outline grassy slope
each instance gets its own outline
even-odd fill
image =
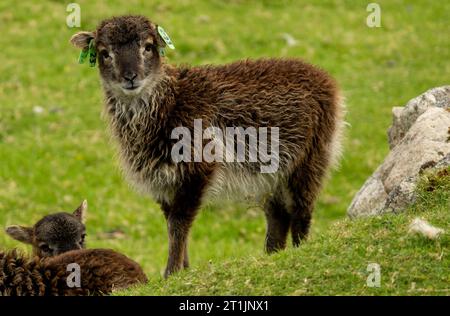
[[[350,127],[341,169],[333,174],[322,194],[314,216],[313,238],[320,238],[334,220],[344,217],[346,208],[357,189],[382,160],[387,151],[385,132],[390,123],[391,106],[403,105],[406,101],[431,87],[446,84],[450,70],[450,46],[448,18],[450,2],[409,1],[408,6],[401,1],[378,1],[382,7],[382,29],[371,29],[365,26],[365,3],[345,1],[231,1],[225,6],[222,1],[140,1],[136,0],[99,2],[81,1],[83,29],[92,29],[102,17],[131,12],[145,14],[164,26],[176,44],[178,50],[168,52],[169,61],[176,63],[221,63],[245,57],[288,56],[302,57],[330,71],[341,84],[348,101]],[[165,265],[167,244],[164,219],[156,204],[147,198],[138,196],[125,184],[115,163],[115,151],[109,142],[104,123],[100,118],[102,98],[96,70],[76,64],[78,52],[70,47],[68,40],[75,31],[65,26],[65,1],[19,1],[5,0],[0,2],[0,47],[0,192],[0,225],[31,223],[49,212],[72,209],[84,198],[89,199],[88,238],[90,247],[107,247],[116,249],[139,261],[151,277],[158,278]],[[210,260],[214,262],[261,255],[265,228],[262,214],[257,210],[235,205],[212,206],[203,210],[194,226],[191,244],[192,267],[199,267]],[[102,233],[113,229],[124,230],[126,239],[102,239]],[[0,231],[0,245],[7,248],[19,245]],[[297,46],[287,47],[281,33],[289,33],[299,41]],[[35,106],[43,106],[44,112],[38,115],[32,111]]]
[[[338,221],[326,233],[306,243],[299,249],[293,249],[270,256],[253,256],[223,263],[211,262],[182,273],[167,280],[151,279],[149,285],[121,292],[117,295],[356,295],[450,295],[450,257],[449,253],[450,239],[450,167],[439,176],[432,174],[425,176],[422,181],[418,200],[407,213],[398,215],[390,214],[368,219]],[[425,219],[434,225],[445,229],[446,233],[437,240],[429,240],[421,236],[408,234],[408,228],[413,218],[418,216]],[[381,268],[381,287],[367,287],[366,282],[369,275],[367,269],[368,263],[378,263]]]

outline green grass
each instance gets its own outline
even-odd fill
[[[130,0],[105,2],[81,1],[82,29],[93,29],[102,18],[125,13],[144,14],[165,27],[178,49],[168,52],[169,61],[178,64],[223,63],[247,57],[301,57],[328,70],[339,82],[347,99],[349,128],[341,168],[332,174],[323,191],[314,214],[311,241],[318,240],[335,229],[332,223],[345,217],[346,208],[358,189],[387,153],[386,130],[391,121],[391,107],[401,105],[429,88],[447,84],[450,71],[449,2],[408,1],[378,1],[382,8],[382,27],[372,29],[365,26],[367,2],[359,1],[228,1],[146,1]],[[89,200],[88,246],[113,248],[126,254],[139,262],[152,280],[158,280],[166,262],[167,242],[164,218],[158,207],[151,199],[135,194],[123,180],[116,162],[116,151],[107,134],[105,122],[100,119],[102,99],[97,70],[76,63],[78,53],[67,41],[76,30],[66,27],[66,2],[45,0],[37,2],[4,0],[0,4],[0,108],[0,225],[32,223],[47,213],[62,210],[72,210],[85,198]],[[210,205],[203,210],[194,224],[190,243],[191,263],[194,271],[211,261],[216,264],[262,257],[265,225],[262,213],[254,208],[229,203],[222,205]],[[304,255],[320,257],[327,253],[307,245],[299,251]],[[104,239],[104,232],[119,229],[125,233],[124,239]],[[285,256],[300,266],[303,259],[291,250],[267,260]],[[0,231],[0,247],[20,246]],[[281,33],[289,33],[298,40],[298,46],[288,47]],[[38,105],[45,110],[39,115],[32,110]],[[261,268],[260,278],[269,277],[267,270]],[[274,268],[272,278],[284,270]],[[362,221],[360,234],[363,239],[365,225]],[[170,283],[158,283],[168,291]],[[280,281],[278,287],[289,286]],[[366,269],[355,265],[352,269]],[[392,260],[386,252],[386,260]]]
[[[150,280],[149,285],[135,288],[116,293],[118,295],[450,295],[450,258],[449,254],[450,238],[449,234],[450,224],[450,166],[438,175],[432,174],[423,177],[417,201],[408,211],[400,215],[390,214],[367,219],[349,220],[341,220],[331,226],[327,232],[310,240],[298,249],[292,249],[273,255],[253,255],[248,257],[222,262],[213,262],[206,263],[165,280],[158,278]],[[425,237],[408,233],[409,227],[414,217],[423,218],[432,224],[445,229],[446,233],[436,240],[430,240]],[[367,287],[367,279],[373,280],[367,265],[377,263],[380,268],[380,287]]]

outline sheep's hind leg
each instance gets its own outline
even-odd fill
[[[281,198],[276,196],[271,196],[266,202],[264,208],[267,224],[267,230],[265,242],[265,251],[269,254],[285,248],[287,236],[289,231],[290,223],[291,219],[289,214],[284,203]]]
[[[302,240],[306,239],[310,226],[312,214],[314,207],[315,201],[319,193],[327,165],[327,159],[322,158],[318,153],[314,153],[307,161],[295,169],[288,182],[288,186],[291,193],[293,202],[292,209],[290,210],[291,218],[291,228],[292,242],[295,247],[299,246]]]

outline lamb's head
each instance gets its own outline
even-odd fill
[[[39,220],[33,227],[20,226],[14,225],[6,228],[6,233],[13,238],[24,243],[31,244],[33,248],[33,254],[39,257],[47,257],[54,256],[72,250],[81,249],[85,247],[85,227],[84,222],[87,209],[87,202],[85,201],[72,213],[67,213],[63,212],[48,215]]]
[[[140,94],[146,86],[151,85],[157,78],[161,65],[161,50],[167,45],[157,31],[157,26],[151,22],[146,17],[140,16],[122,16],[115,17],[102,21],[94,32],[79,32],[72,36],[71,43],[78,48],[86,49],[92,39],[94,42],[94,46],[97,52],[100,72],[103,84],[106,89],[118,95],[124,95],[135,96]]]

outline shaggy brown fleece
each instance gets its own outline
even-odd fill
[[[339,155],[341,129],[343,124],[343,108],[338,87],[334,79],[324,71],[299,59],[274,59],[246,60],[215,66],[178,67],[166,64],[161,52],[166,45],[158,33],[158,26],[142,16],[122,16],[104,20],[94,32],[78,32],[71,40],[76,47],[85,49],[93,39],[98,53],[99,68],[105,96],[106,111],[112,133],[119,146],[122,165],[128,179],[140,190],[150,194],[159,202],[167,220],[169,240],[169,256],[165,276],[188,266],[187,244],[189,231],[204,198],[210,193],[217,196],[229,196],[241,200],[246,196],[255,197],[261,202],[267,219],[266,250],[270,253],[284,248],[289,230],[295,247],[308,235],[313,208],[326,172]],[[255,162],[199,161],[173,162],[171,154],[175,140],[170,138],[175,127],[187,127],[193,136],[193,126],[196,119],[202,119],[203,129],[217,127],[224,131],[226,127],[255,128],[279,128],[279,168],[274,173],[262,173]]]
[[[84,249],[71,251],[51,258],[41,259],[35,257],[31,259],[21,254],[16,250],[0,253],[0,295],[5,296],[63,296],[86,295],[106,295],[117,289],[122,289],[138,283],[146,283],[147,279],[141,268],[137,263],[123,255],[114,251],[106,249]],[[81,278],[81,287],[69,287],[66,280],[72,271],[66,268],[72,263],[76,263],[80,266]]]

